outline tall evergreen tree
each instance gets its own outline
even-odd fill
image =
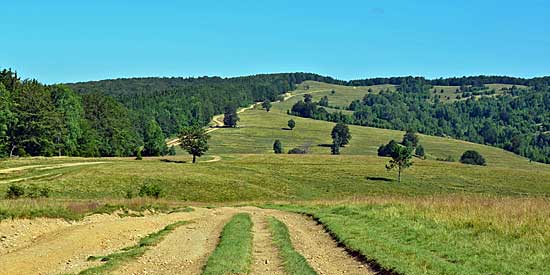
[[[0,157],[6,156],[8,152],[9,143],[8,142],[8,131],[9,127],[13,124],[14,116],[11,110],[11,98],[9,92],[0,81]]]
[[[82,135],[82,131],[81,127],[83,115],[83,110],[81,100],[82,99],[71,90],[65,86],[59,85],[51,86],[51,95],[58,121],[58,123],[54,129],[54,142],[56,145],[59,156],[63,154],[71,156],[78,155],[78,141]]]
[[[167,152],[167,148],[164,135],[158,123],[152,118],[147,125],[145,130],[144,137],[144,147],[143,154],[147,156],[158,156],[163,155]]]

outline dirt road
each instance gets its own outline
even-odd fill
[[[251,214],[253,222],[253,245],[252,274],[285,274],[283,264],[277,249],[272,243],[267,217],[274,216],[287,225],[295,249],[304,256],[312,267],[320,274],[372,274],[367,265],[356,260],[339,247],[322,228],[309,218],[301,215],[273,210],[266,210],[253,207],[223,207],[214,209],[197,208],[192,212],[165,214],[120,218],[115,215],[94,215],[80,222],[70,223],[54,220],[49,224],[47,218],[35,221],[23,221],[24,226],[16,225],[22,221],[3,221],[0,225],[0,239],[6,233],[11,244],[7,248],[0,246],[0,264],[3,274],[49,274],[76,273],[91,266],[102,264],[101,262],[90,262],[85,259],[91,255],[105,255],[134,244],[146,235],[161,229],[168,224],[183,220],[191,222],[179,227],[158,244],[152,247],[142,256],[118,267],[112,274],[199,274],[209,256],[216,247],[223,226],[234,214],[244,212]],[[37,235],[15,242],[9,232],[17,227],[17,235]]]

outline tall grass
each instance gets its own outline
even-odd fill
[[[366,198],[352,202],[294,206],[277,206],[279,208],[311,214],[316,218],[345,246],[379,263],[383,268],[392,270],[405,274],[545,274],[550,260],[550,200],[541,198],[506,198],[475,196],[450,196],[414,198],[406,197]]]
[[[176,202],[164,200],[158,200],[147,198],[137,198],[135,199],[127,199],[81,200],[38,199],[0,200],[0,222],[4,219],[45,217],[52,218],[60,218],[68,220],[78,220],[90,214],[107,214],[112,213],[118,210],[127,211],[144,211],[146,210],[164,212],[186,210],[184,205],[180,202]]]

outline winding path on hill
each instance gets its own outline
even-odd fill
[[[17,220],[0,223],[0,235],[8,234],[8,240],[13,237],[9,233],[14,227],[18,228],[18,236],[37,235],[15,243],[8,249],[0,247],[0,265],[6,274],[47,274],[76,273],[90,267],[103,264],[99,261],[86,261],[87,257],[94,255],[106,255],[135,244],[141,238],[174,222],[183,220],[191,222],[177,228],[156,245],[151,247],[142,256],[124,263],[108,274],[200,274],[204,265],[217,244],[224,225],[237,213],[249,213],[254,224],[252,230],[253,237],[252,274],[285,274],[282,260],[277,249],[273,244],[267,219],[272,216],[285,223],[288,228],[292,243],[298,253],[303,255],[318,274],[373,274],[368,266],[348,255],[345,250],[337,245],[325,231],[310,218],[297,214],[251,207],[223,207],[214,209],[196,208],[191,212],[150,215],[143,217],[129,217],[121,218],[115,215],[93,215],[80,222],[69,223],[56,219],[40,219],[33,224],[32,220]],[[16,223],[25,223],[22,227]]]
[[[224,114],[221,114],[213,116],[211,123],[215,125],[210,126],[205,132],[210,133],[217,130],[221,128],[223,128],[224,125],[223,120]],[[299,93],[293,94],[288,92],[284,94],[282,100],[279,100],[272,103],[279,103],[287,100],[293,97],[305,94],[307,93]],[[242,108],[237,111],[237,114],[240,114],[248,110],[250,110],[261,104],[263,102],[257,102],[255,103],[250,105],[250,106]],[[169,140],[166,142],[167,146],[176,146],[180,144],[179,139],[180,138],[176,138]],[[318,92],[322,92],[320,91],[312,91],[313,93]]]
[[[27,170],[31,169],[44,170],[48,170],[60,168],[79,166],[91,165],[107,163],[108,162],[70,162],[68,163],[59,164],[53,165],[29,165],[10,168],[2,169],[0,170],[0,174],[7,174],[15,172]]]

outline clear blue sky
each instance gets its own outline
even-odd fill
[[[173,1],[104,0],[84,1],[19,1],[4,1],[0,6],[0,67],[10,67],[18,71],[22,77],[36,78],[45,83],[66,82],[137,76],[192,76],[211,75],[232,76],[274,72],[306,71],[347,79],[383,76],[419,75],[431,78],[438,77],[486,74],[528,77],[550,75],[550,2],[541,0],[503,1],[445,1],[380,0],[374,1],[301,1],[296,0]]]

